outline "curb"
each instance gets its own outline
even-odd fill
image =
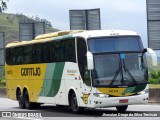
[[[149,103],[160,103],[160,88],[151,88],[153,89],[149,89]]]

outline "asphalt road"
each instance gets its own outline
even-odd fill
[[[82,119],[86,119],[87,116],[87,120],[99,119],[110,120],[122,120],[126,119],[131,120],[146,120],[146,116],[147,118],[147,120],[150,119],[158,120],[160,117],[160,104],[156,104],[138,105],[130,105],[125,113],[118,113],[114,107],[113,108],[93,109],[85,109],[84,113],[80,114],[73,114],[70,108],[68,107],[57,107],[53,105],[46,104],[41,106],[41,108],[39,109],[30,110],[20,109],[17,101],[15,101],[5,98],[0,98],[0,120],[18,120],[23,119],[23,120],[27,119],[39,120],[48,119],[46,120],[59,119],[68,120],[75,119],[79,120]],[[4,117],[7,116],[9,117]]]

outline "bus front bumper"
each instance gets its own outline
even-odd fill
[[[148,102],[148,94],[145,94],[141,95],[128,96],[124,97],[108,97],[106,98],[94,97],[94,102],[93,100],[94,104],[93,102],[94,105],[94,108],[98,108],[109,107],[121,106],[126,105],[143,104],[149,103]]]

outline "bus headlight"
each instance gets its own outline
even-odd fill
[[[96,97],[105,98],[109,96],[109,95],[101,93],[94,93],[93,95]]]
[[[138,92],[138,95],[147,94],[150,92],[148,91],[150,90],[146,89],[140,92]]]

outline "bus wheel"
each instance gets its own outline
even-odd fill
[[[76,95],[74,92],[71,94],[70,103],[70,105],[73,112],[74,113],[79,114],[77,113],[81,113],[84,109],[84,108],[78,106]]]
[[[119,112],[123,112],[127,110],[128,106],[129,105],[126,105],[122,106],[117,106],[116,108]]]
[[[31,103],[29,101],[29,97],[27,89],[24,94],[24,100],[25,108],[27,109],[31,109]]]
[[[22,96],[20,89],[17,94],[17,97],[19,105],[20,108],[23,109],[25,108],[24,100],[23,95]]]

